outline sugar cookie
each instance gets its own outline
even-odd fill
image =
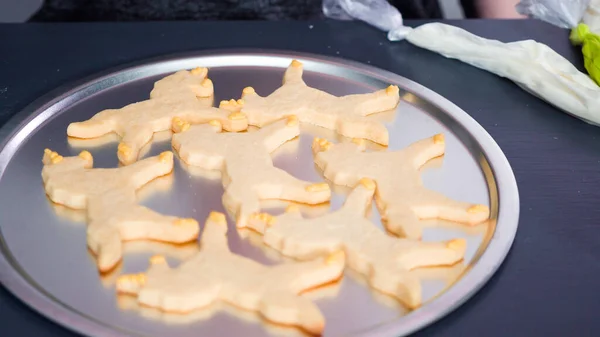
[[[451,265],[461,260],[465,254],[466,244],[465,239],[456,239],[445,242],[425,242],[398,238],[388,235],[378,228],[364,216],[370,206],[375,190],[375,183],[369,179],[363,179],[359,185],[352,191],[341,209],[317,218],[304,219],[296,207],[290,207],[285,214],[275,218],[270,227],[266,228],[263,239],[266,244],[287,256],[303,260],[313,258],[341,250],[345,252],[348,266],[366,277],[372,287],[397,298],[409,307],[413,308],[421,305],[421,288],[418,278],[408,272],[412,269],[425,266]]]
[[[305,297],[297,295],[303,291],[336,280],[342,275],[345,261],[343,252],[334,252],[326,258],[303,262],[266,266],[230,252],[227,241],[227,225],[224,213],[212,212],[207,219],[201,239],[200,253],[172,270],[161,256],[151,258],[147,273],[121,276],[117,282],[117,290],[122,293],[135,294],[141,305],[158,308],[165,311],[186,313],[196,309],[206,307],[218,301],[224,301],[246,310],[257,311],[265,318],[276,323],[298,326],[311,333],[318,334],[322,332],[324,327],[324,319],[317,306]]]
[[[222,180],[225,190],[223,197],[223,203],[236,219],[237,227],[260,227],[270,220],[269,214],[260,213],[260,200],[276,199],[311,204],[316,204],[328,201],[332,195],[328,183],[313,183],[300,180],[273,165],[270,153],[286,142],[298,136],[300,132],[298,121],[293,115],[284,120],[277,121],[256,131],[244,133],[222,133],[220,124],[216,121],[203,125],[191,125],[177,121],[173,122],[174,135],[172,139],[173,147],[183,161],[190,166],[196,166],[206,169],[222,171]]]
[[[423,186],[419,170],[427,161],[445,154],[445,143],[443,133],[414,143],[401,151],[365,152],[364,142],[358,142],[333,144],[327,140],[316,138],[312,146],[316,164],[323,172],[325,177],[337,185],[354,186],[362,178],[371,178],[377,183],[376,203],[388,230],[398,235],[410,238],[420,238],[422,234],[422,225],[419,219],[443,219],[473,225],[481,223],[489,218],[490,211],[487,206],[456,201]]]
[[[246,87],[243,91],[241,100],[222,101],[219,107],[233,111],[240,111],[248,116],[249,124],[261,127],[274,121],[290,115],[296,115],[302,123],[312,124],[333,130],[344,136],[352,138],[364,138],[387,146],[389,137],[387,128],[380,122],[367,118],[368,115],[393,109],[399,104],[399,90],[397,86],[390,86],[386,89],[366,94],[360,94],[338,97],[306,85],[302,78],[303,70],[303,64],[294,59],[284,74],[282,86],[266,97],[259,96],[252,87]]]
[[[226,110],[206,106],[199,97],[208,97],[213,95],[213,82],[207,77],[207,68],[197,68],[190,71],[183,70],[168,76],[156,82],[150,95],[150,99],[128,105],[120,109],[109,109],[101,111],[88,120],[81,122],[72,123],[68,126],[67,133],[69,137],[84,138],[95,138],[113,132],[119,135],[122,139],[117,152],[119,160],[122,164],[128,165],[138,160],[141,148],[151,141],[154,133],[170,129],[173,117],[183,118],[190,123],[205,123],[211,120],[219,120],[227,131],[239,131],[247,129],[247,118],[240,113],[232,113]]]
[[[93,157],[88,151],[82,151],[78,156],[63,157],[57,153],[47,149],[44,151],[42,177],[46,193],[52,201],[75,209],[87,209],[87,245],[96,256],[98,267],[102,272],[110,270],[122,259],[122,241],[130,240],[147,239],[175,243],[182,243],[195,240],[199,232],[198,223],[193,219],[184,219],[160,214],[138,204],[136,198],[136,190],[155,178],[170,173],[173,168],[173,154],[165,151],[158,156],[151,157],[125,167],[109,169],[93,169]]]

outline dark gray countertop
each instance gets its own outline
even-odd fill
[[[217,48],[262,48],[290,50],[336,56],[371,64],[407,77],[441,94],[469,113],[493,136],[507,156],[516,174],[521,196],[520,227],[512,250],[503,266],[487,285],[467,303],[434,325],[419,332],[416,336],[600,336],[600,297],[597,286],[600,279],[600,135],[600,128],[590,126],[561,112],[524,92],[511,82],[472,67],[417,48],[405,42],[389,43],[383,33],[360,23],[348,22],[291,22],[279,23],[257,22],[216,23],[204,22],[77,24],[52,24],[0,25],[0,125],[37,97],[62,84],[126,62],[177,52]],[[581,68],[581,53],[569,45],[568,32],[539,22],[525,21],[456,21],[452,23],[485,37],[507,41],[534,39],[548,45]],[[0,287],[0,336],[75,336],[75,334],[38,315]]]

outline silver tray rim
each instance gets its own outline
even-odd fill
[[[444,97],[430,89],[405,77],[377,67],[341,58],[310,53],[271,49],[251,49],[227,48],[177,53],[148,58],[115,66],[60,86],[39,97],[8,120],[0,129],[0,178],[21,141],[30,131],[39,125],[32,120],[49,115],[48,109],[60,103],[73,103],[88,95],[115,86],[102,82],[126,71],[149,69],[161,63],[197,57],[232,56],[249,56],[305,59],[336,64],[374,74],[420,97],[426,97],[427,101],[446,113],[475,139],[480,146],[495,180],[498,197],[498,215],[493,233],[486,248],[464,275],[449,288],[429,302],[396,321],[382,324],[362,333],[367,333],[369,337],[390,336],[404,336],[415,332],[437,321],[463,304],[482,288],[501,266],[509,252],[517,232],[520,209],[518,186],[510,164],[499,146],[487,131],[466,112]],[[7,249],[0,226],[0,283],[10,292],[30,308],[54,322],[74,332],[96,336],[114,336],[117,331],[92,317],[80,313],[54,297],[21,272],[20,268]],[[118,84],[148,76],[141,71]],[[40,110],[46,114],[33,115]]]

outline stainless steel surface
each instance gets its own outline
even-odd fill
[[[444,159],[433,163],[423,174],[424,185],[458,199],[491,205],[493,218],[488,225],[466,228],[452,224],[431,221],[424,235],[425,241],[461,237],[468,239],[468,249],[464,264],[452,267],[414,271],[422,275],[426,302],[421,308],[407,314],[397,302],[364,286],[358,278],[348,273],[341,283],[310,294],[322,310],[327,322],[325,336],[392,336],[405,335],[434,321],[454,309],[480,288],[501,264],[516,234],[519,209],[517,186],[508,162],[491,137],[463,111],[435,93],[402,77],[371,67],[341,60],[301,54],[242,52],[229,51],[187,55],[162,59],[112,72],[80,82],[70,89],[60,89],[36,101],[0,132],[4,139],[0,154],[0,203],[2,251],[0,258],[0,278],[7,288],[34,308],[58,322],[88,335],[197,336],[230,336],[299,335],[297,330],[264,324],[256,316],[229,308],[185,317],[160,314],[148,309],[136,308],[128,298],[116,297],[113,282],[118,273],[144,271],[147,266],[147,258],[158,251],[165,253],[174,264],[194,252],[194,247],[175,248],[165,245],[127,242],[124,263],[112,274],[100,276],[86,247],[85,230],[82,214],[53,206],[45,196],[40,177],[43,148],[51,148],[65,155],[74,155],[84,147],[94,154],[95,167],[114,167],[117,163],[115,142],[68,141],[65,132],[68,123],[88,118],[102,109],[119,107],[132,102],[146,99],[154,81],[174,71],[199,66],[210,67],[209,74],[215,85],[216,100],[238,97],[243,87],[251,85],[261,94],[266,94],[280,86],[283,71],[293,57],[305,63],[305,79],[308,84],[337,95],[366,92],[385,87],[390,83],[399,85],[403,99],[397,111],[374,116],[386,120],[390,133],[390,149],[399,149],[418,139],[440,132],[446,133],[447,150]],[[145,205],[169,214],[195,218],[202,223],[210,210],[222,210],[220,199],[222,191],[220,180],[213,175],[188,169],[178,161],[172,176],[154,182],[140,190],[140,197]],[[314,167],[309,147],[312,136],[337,137],[327,130],[305,127],[302,136],[279,149],[274,156],[275,164],[302,179],[317,181],[323,180]],[[232,251],[267,264],[277,263],[277,256],[254,243],[254,239],[230,230],[229,242]],[[171,148],[168,140],[155,142],[146,156]],[[338,191],[332,199],[331,208],[338,208],[344,200],[344,191]],[[379,225],[378,213],[374,208],[370,218]],[[315,215],[325,211],[327,207],[307,210]]]

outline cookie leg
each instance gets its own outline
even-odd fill
[[[67,129],[67,135],[71,137],[82,138],[86,139],[89,138],[95,138],[116,131],[116,124],[112,117],[113,114],[119,110],[109,109],[100,112],[87,121],[70,123]]]
[[[294,228],[299,228],[311,226],[308,222],[303,223],[300,214],[290,213],[277,217],[272,226],[265,230],[263,238],[263,242],[268,246],[278,251],[282,254],[286,256],[301,260],[308,260],[323,256],[330,255],[343,249],[343,240],[337,236],[322,232],[314,229],[319,229],[326,224],[317,224],[318,228],[312,228],[304,230],[294,230]]]
[[[385,89],[379,90],[371,93],[350,95],[341,98],[343,104],[354,108],[353,112],[357,115],[364,116],[395,109],[399,102],[399,87],[391,85]]]
[[[299,293],[305,290],[338,280],[342,275],[345,264],[345,253],[341,250],[328,255],[323,258],[312,259],[308,261],[289,263],[284,263],[274,267],[269,271],[273,273],[272,279],[280,279],[279,284],[287,284],[291,286],[291,291],[295,293]]]
[[[489,207],[481,204],[474,204],[458,201],[450,198],[440,193],[431,190],[427,190],[421,193],[421,197],[413,210],[420,219],[432,219],[434,218],[453,221],[470,225],[476,225],[485,221],[489,218],[490,212]]]
[[[145,207],[136,205],[131,211],[121,217],[116,224],[120,232],[120,235],[123,241],[146,239],[159,241],[178,244],[192,241],[198,238],[199,230],[199,226],[196,220],[189,218],[180,218],[163,215]]]
[[[154,132],[150,126],[138,126],[127,129],[124,133],[122,141],[119,145],[117,154],[120,162],[125,165],[128,165],[138,160],[140,154],[141,148],[152,140]]]
[[[168,265],[166,259],[161,255],[156,255],[150,258],[150,266],[146,273],[130,274],[124,274],[118,277],[116,284],[116,290],[120,293],[124,294],[137,295],[143,290],[149,277],[154,277],[163,274],[170,273],[171,269]]]
[[[210,251],[216,254],[229,251],[227,239],[227,231],[228,231],[226,218],[223,213],[212,211],[205,222],[204,229],[200,241],[202,251],[205,252]]]
[[[283,113],[275,114],[269,113],[265,113],[265,111],[269,111],[270,105],[266,98],[259,96],[253,87],[245,87],[242,92],[241,99],[236,101],[235,100],[225,101],[221,102],[219,108],[234,112],[238,112],[240,111],[245,115],[248,120],[248,124],[261,127],[271,123],[283,117]]]
[[[205,308],[217,301],[220,293],[220,285],[209,279],[198,278],[194,279],[187,277],[180,271],[174,270],[169,267],[164,258],[160,257],[154,257],[150,261],[151,265],[146,274],[142,274],[143,283],[138,292],[138,303],[145,306],[161,309],[167,312],[186,313],[199,309]],[[121,292],[127,292],[120,289],[127,289],[126,281],[131,281],[125,276],[117,280],[117,289]],[[140,277],[139,274],[131,277],[135,283]]]
[[[260,184],[257,190],[260,199],[277,199],[308,204],[319,204],[330,200],[331,196],[331,191],[329,186],[326,182],[318,183],[313,183],[300,180],[292,176],[288,172],[275,168],[266,174],[268,180]]]
[[[389,134],[387,128],[380,122],[366,118],[344,116],[339,118],[336,125],[336,132],[346,137],[353,138],[366,139],[382,145],[388,145],[389,141]]]
[[[421,303],[422,294],[421,293],[421,285],[418,279],[413,275],[406,271],[399,270],[392,264],[379,264],[372,267],[372,271],[368,277],[368,282],[374,289],[395,297],[410,309],[418,307]]]
[[[380,213],[384,215],[385,220],[384,225],[387,230],[401,237],[404,237],[410,239],[420,239],[422,235],[423,227],[418,216],[417,216],[413,210],[408,207],[394,205],[392,206],[387,206],[383,212],[380,208]]]
[[[98,269],[102,272],[107,272],[116,266],[122,258],[122,242],[120,234],[117,228],[106,224],[92,222],[89,225],[87,231],[87,244],[89,249],[93,252],[96,257]]]
[[[293,60],[286,70],[284,74],[283,80],[283,84],[299,83],[304,84],[304,82],[302,78],[303,74],[303,64],[297,60]]]
[[[367,210],[371,208],[372,202],[376,187],[375,181],[367,178],[363,178],[359,180],[359,184],[353,189],[346,199],[342,208],[345,213],[349,213],[355,215],[364,216]]]
[[[419,169],[429,161],[445,154],[445,138],[443,134],[436,134],[434,136],[417,141],[408,146],[403,152],[406,153],[406,158],[404,159],[412,163],[415,168]]]
[[[172,172],[173,168],[173,153],[169,151],[165,151],[157,156],[146,158],[124,167],[120,168],[119,171],[124,177],[132,182],[136,189],[140,188],[156,178],[166,175]],[[127,195],[131,203],[136,203],[135,193],[131,191],[122,191],[122,195]],[[117,195],[120,191],[116,190],[108,193]]]
[[[405,241],[397,245],[397,252],[390,252],[390,256],[398,256],[394,265],[400,265],[407,270],[411,270],[416,268],[438,266],[447,266],[455,264],[463,259],[466,249],[467,244],[465,239],[460,238],[442,242]]]
[[[323,316],[317,306],[309,300],[301,296],[298,296],[289,292],[281,291],[271,291],[264,295],[260,304],[259,311],[267,320],[281,324],[297,326],[312,334],[318,335],[322,333],[325,324]]]
[[[222,201],[229,214],[235,218],[237,227],[240,228],[249,227],[262,233],[264,224],[256,228],[248,221],[252,218],[251,217],[260,213],[260,201],[257,195],[252,188],[245,188],[233,182],[229,183],[222,197]]]
[[[203,286],[200,281],[189,290],[190,282],[178,282],[173,284],[179,283],[180,287],[170,285],[165,287],[155,288],[150,287],[142,289],[138,296],[138,302],[144,306],[157,308],[167,312],[182,313],[188,313],[195,310],[206,308],[218,300],[219,292],[219,287],[216,285],[209,285]]]
[[[273,225],[267,229],[265,225],[262,232],[263,236],[263,243],[276,250],[283,253],[284,240],[289,236],[285,234],[290,230],[288,223],[292,223],[294,224],[298,221],[302,221],[302,216],[298,207],[292,206],[287,208],[285,213],[276,217]]]

